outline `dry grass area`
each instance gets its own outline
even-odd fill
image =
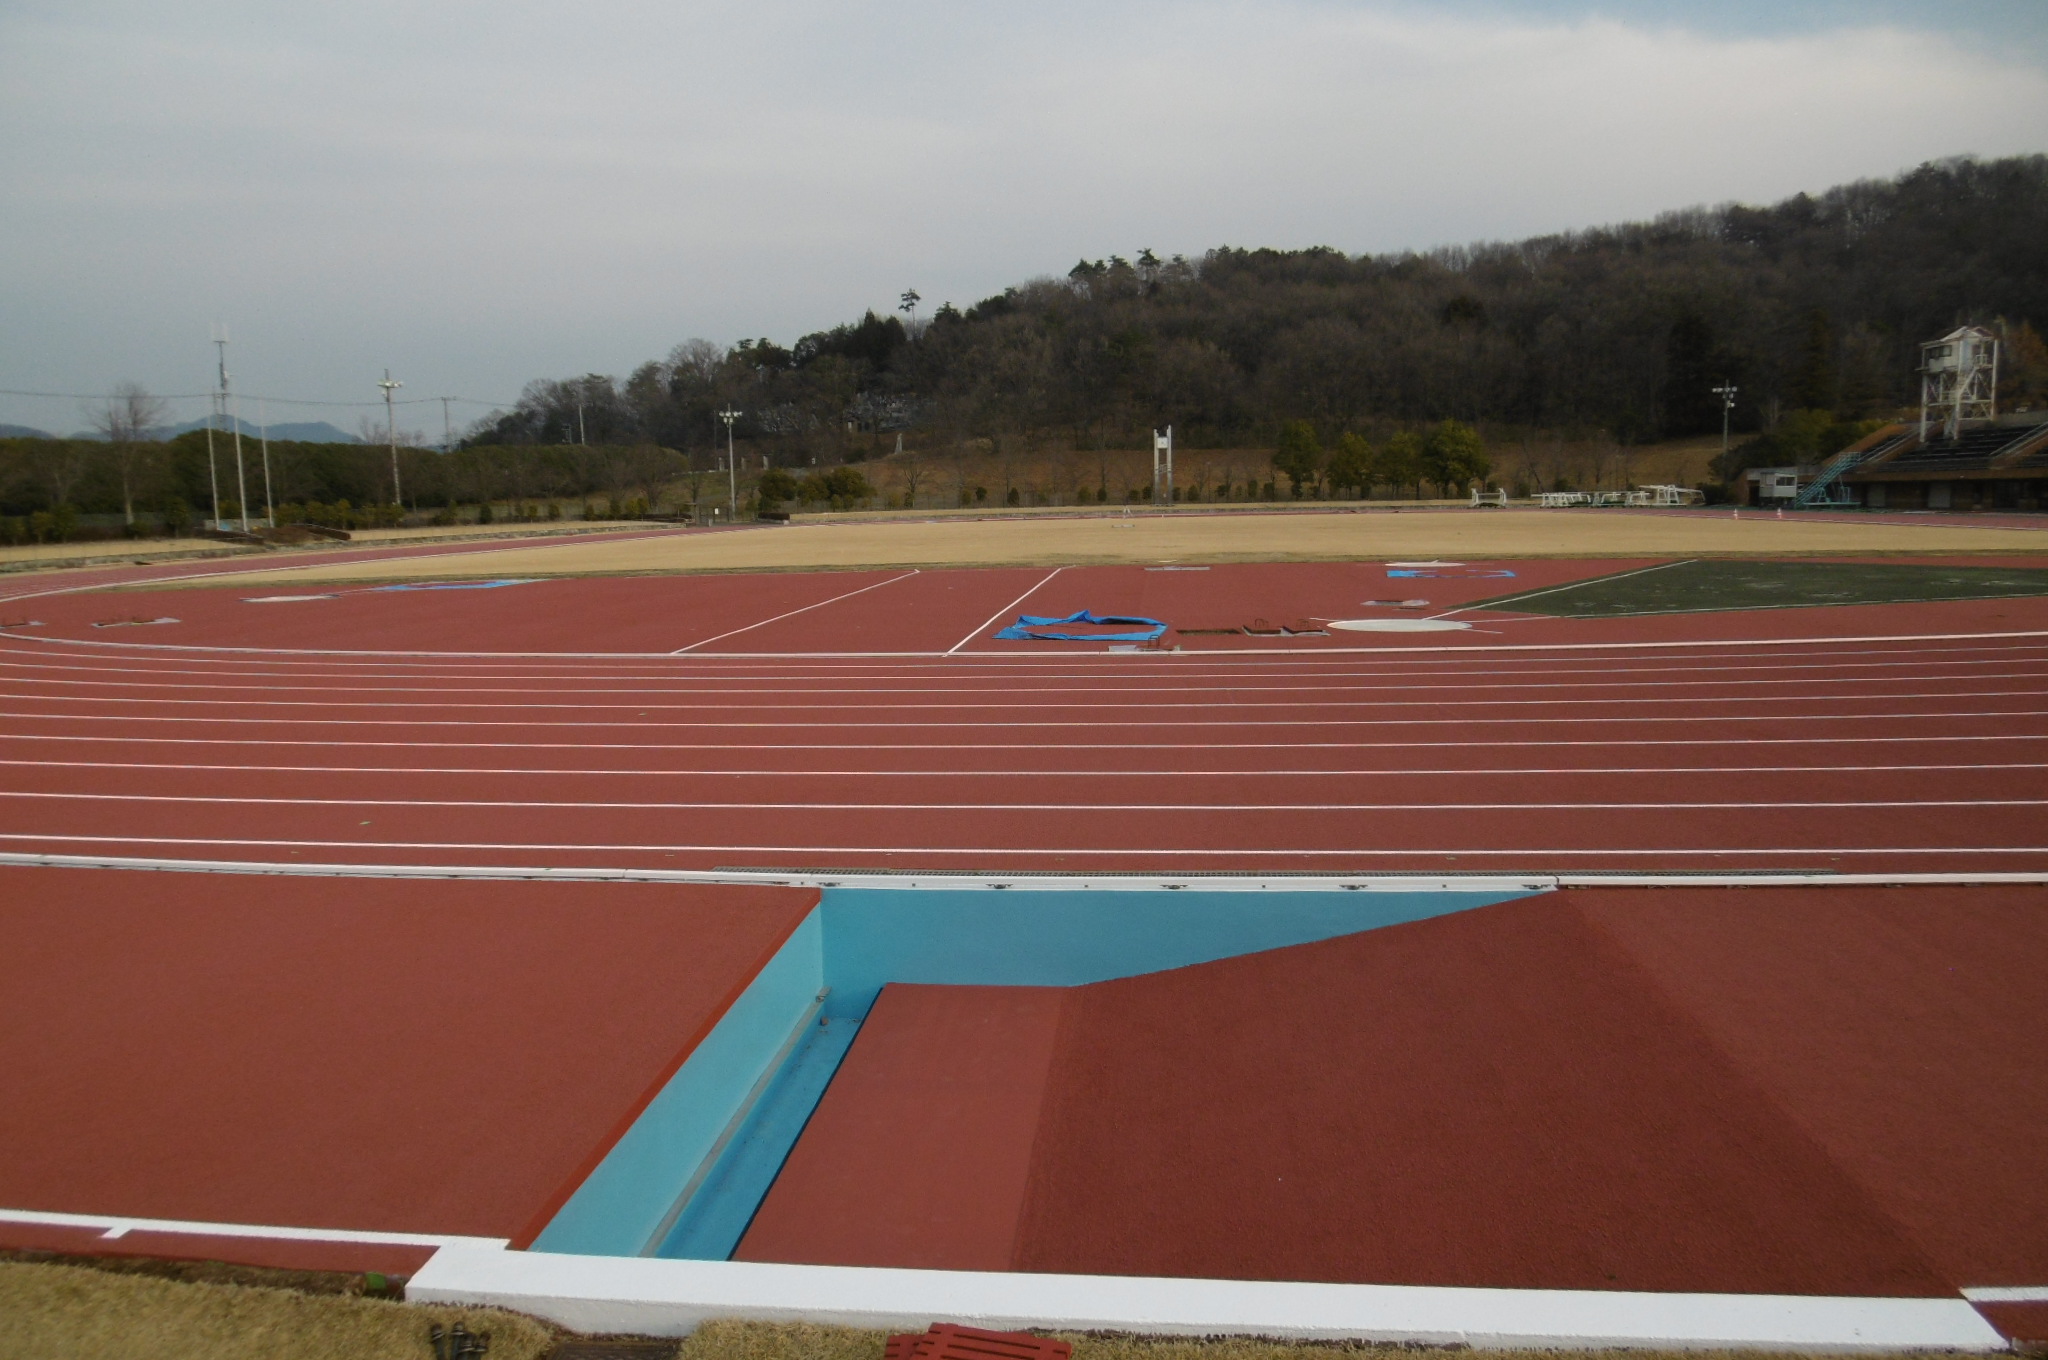
[[[678,1360],[879,1360],[885,1339],[883,1332],[813,1325],[723,1322],[705,1325],[684,1344]],[[1074,1345],[1074,1360],[1342,1360],[1346,1357],[1386,1357],[1392,1354],[1413,1354],[1413,1348],[1333,1343],[1297,1344],[1241,1338],[1207,1339],[1144,1338],[1060,1333]],[[1778,1353],[1703,1350],[1680,1352],[1610,1350],[1597,1352],[1500,1350],[1484,1352],[1490,1360],[1684,1360],[1779,1360]]]
[[[1427,512],[1142,515],[974,520],[910,520],[806,523],[736,532],[690,533],[411,559],[325,564],[234,577],[234,585],[479,577],[893,567],[992,566],[1159,562],[1303,561],[1448,557],[1455,558],[2048,552],[2048,535],[2022,530],[1943,524],[1911,525],[1854,519],[1818,521],[1745,515],[1609,511],[1447,510]]]
[[[498,1311],[408,1305],[384,1300],[244,1286],[185,1282],[71,1266],[0,1261],[0,1353],[12,1360],[103,1360],[107,1357],[145,1357],[164,1360],[432,1360],[427,1329],[435,1323],[490,1333],[489,1360],[538,1360],[553,1351],[557,1336],[534,1319]]]
[[[144,538],[129,540],[96,540],[64,543],[0,546],[0,567],[56,568],[92,564],[171,561],[222,556],[260,556],[266,549],[199,538]],[[491,526],[465,525],[353,531],[351,542],[310,545],[312,551],[480,540],[513,540],[536,537],[645,530],[657,526],[641,521],[579,521]]]

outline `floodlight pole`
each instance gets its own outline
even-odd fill
[[[725,423],[728,434],[728,460],[730,506],[731,522],[737,523],[736,461],[734,452],[733,433],[734,424],[742,413],[737,410],[728,408],[718,412],[717,416]]]
[[[249,526],[246,499],[246,481],[239,432],[239,416],[232,403],[230,387],[230,376],[225,366],[225,349],[228,342],[227,327],[222,325],[214,339],[217,348],[218,362],[219,399],[221,412],[232,424],[232,436],[237,468],[238,508],[242,532],[249,533]],[[214,490],[215,502],[215,528],[220,530],[217,485]]]
[[[1722,462],[1724,467],[1729,450],[1731,414],[1738,388],[1733,384],[1724,382],[1721,386],[1711,389],[1713,393],[1721,398],[1723,411],[1723,425]]]
[[[399,506],[402,515],[402,498],[397,450],[395,439],[395,415],[394,392],[404,384],[392,379],[387,368],[383,379],[377,385],[382,389],[387,406],[387,431],[394,488],[394,504]]]

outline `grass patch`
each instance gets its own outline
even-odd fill
[[[684,1345],[677,1360],[879,1360],[885,1339],[884,1332],[799,1324],[720,1322],[702,1326]],[[1385,1359],[1391,1354],[1445,1348],[1322,1342],[1299,1343],[1245,1338],[1177,1338],[1055,1333],[1074,1345],[1074,1360],[1336,1360],[1347,1355]],[[1775,1360],[1777,1352],[1708,1350],[1677,1352],[1642,1350],[1571,1351],[1567,1350],[1522,1351],[1484,1351],[1487,1360],[1737,1360]]]
[[[0,1261],[0,1348],[10,1360],[99,1360],[117,1356],[180,1360],[433,1360],[427,1328],[461,1323],[471,1331],[490,1333],[488,1360],[540,1360],[554,1350],[558,1335],[535,1319],[496,1310],[413,1305],[378,1299],[265,1287],[186,1281],[63,1265]]]
[[[2048,569],[2023,567],[1980,567],[1811,561],[1710,559],[1689,561],[1495,598],[1470,607],[1576,618],[1594,618],[1862,604],[1949,601],[2048,595]]]

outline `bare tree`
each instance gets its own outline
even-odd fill
[[[926,468],[923,452],[908,448],[897,462],[904,489],[904,509],[914,508],[919,488],[925,478]]]
[[[121,485],[125,523],[131,526],[135,523],[133,484],[145,467],[146,451],[143,446],[152,442],[151,435],[167,418],[167,403],[151,395],[141,384],[125,381],[117,385],[112,396],[88,415],[92,427],[106,437]]]

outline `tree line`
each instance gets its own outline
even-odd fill
[[[1791,411],[1823,412],[1839,425],[1879,416],[1915,399],[1918,344],[1965,322],[2001,323],[2009,334],[2008,402],[2048,400],[2048,361],[2035,326],[2048,312],[2048,156],[1952,160],[1761,207],[1730,205],[1669,213],[1653,221],[1419,253],[1350,256],[1340,251],[1219,248],[1199,257],[1113,256],[1015,286],[964,308],[946,302],[922,324],[874,314],[783,346],[765,338],[725,347],[694,339],[620,380],[602,375],[531,383],[515,410],[482,421],[469,438],[479,444],[646,440],[687,453],[714,456],[725,431],[718,412],[737,411],[736,433],[781,466],[851,461],[890,449],[897,435],[935,445],[972,438],[1074,448],[1138,447],[1152,428],[1172,423],[1184,445],[1277,444],[1282,428],[1306,421],[1326,446],[1353,432],[1379,442],[1453,418],[1487,432],[1601,433],[1626,445],[1719,430],[1724,385],[1737,389],[1731,424],[1738,433],[1773,432]]]
[[[706,502],[730,439],[750,491],[764,470],[787,470],[764,500],[847,505],[880,499],[919,504],[927,460],[1095,459],[1099,476],[1068,469],[1074,499],[1138,499],[1138,487],[1111,487],[1110,451],[1146,448],[1151,430],[1171,424],[1183,449],[1265,447],[1287,495],[1456,488],[1488,474],[1487,442],[1601,438],[1625,447],[1720,429],[1723,388],[1733,386],[1738,454],[1715,472],[1821,456],[1916,398],[1918,344],[1968,321],[1996,325],[2006,338],[2002,405],[2048,404],[2048,351],[2036,327],[2048,305],[2048,156],[1953,160],[1759,207],[1731,205],[1519,241],[1382,255],[1221,247],[1199,257],[1109,256],[919,320],[909,291],[898,316],[875,314],[795,340],[689,341],[627,374],[534,380],[514,407],[477,422],[454,450],[400,449],[404,513],[429,516],[496,504],[524,517]],[[203,432],[150,444],[148,394],[127,388],[95,415],[102,441],[0,440],[0,535],[56,531],[59,514],[181,525],[209,515],[213,496]],[[387,454],[374,446],[271,443],[271,500],[344,518],[396,502]],[[829,468],[891,455],[890,475],[828,485]],[[1209,490],[1253,499],[1276,493],[1260,473]],[[964,473],[941,501],[971,500]],[[229,461],[218,434],[214,468]]]

